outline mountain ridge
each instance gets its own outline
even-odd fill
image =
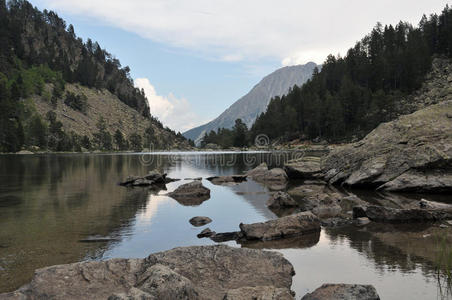
[[[235,120],[240,118],[249,128],[258,116],[265,111],[268,104],[273,97],[281,96],[289,92],[294,85],[301,85],[310,79],[315,68],[321,67],[313,62],[309,62],[303,65],[287,66],[278,69],[262,78],[248,93],[237,100],[233,104],[215,119],[203,125],[191,129],[183,133],[185,137],[193,140],[199,143],[205,133],[222,128],[231,128],[234,124]]]

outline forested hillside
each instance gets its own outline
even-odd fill
[[[14,152],[26,147],[35,146],[41,150],[66,151],[76,151],[84,145],[79,141],[90,139],[90,135],[83,132],[69,132],[62,127],[61,120],[55,118],[56,114],[51,112],[45,116],[37,113],[33,101],[27,101],[35,95],[46,101],[56,110],[60,105],[86,114],[89,107],[85,93],[75,94],[65,89],[67,85],[77,83],[87,88],[100,91],[106,90],[146,119],[150,128],[163,128],[162,124],[151,116],[144,91],[135,88],[129,73],[129,67],[122,67],[118,59],[104,49],[97,43],[89,39],[85,42],[74,34],[74,26],[68,25],[54,12],[45,10],[42,12],[32,6],[29,2],[22,0],[0,1],[0,152]],[[107,129],[103,134],[92,136],[89,144],[93,149],[112,150],[126,150],[124,145],[117,145]],[[183,137],[165,129],[174,141],[185,142]],[[131,138],[136,141],[138,137],[122,136],[127,141]],[[125,134],[119,131],[118,136]],[[140,141],[146,138],[139,136]]]
[[[345,57],[329,55],[320,71],[315,71],[313,78],[301,87],[294,86],[291,92],[281,98],[277,97],[272,100],[266,112],[259,116],[250,130],[249,141],[258,134],[267,134],[271,139],[279,138],[292,139],[290,138],[323,139],[331,141],[346,141],[362,137],[383,122],[389,121],[404,113],[405,107],[402,103],[415,91],[420,88],[431,68],[433,57],[452,58],[452,10],[447,6],[440,15],[423,16],[418,26],[413,26],[407,23],[401,22],[395,26],[377,24],[370,34],[365,37],[349,50]]]

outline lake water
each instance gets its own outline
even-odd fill
[[[187,220],[195,216],[208,216],[214,221],[206,226],[217,232],[237,231],[239,223],[252,223],[278,217],[264,205],[269,197],[268,188],[251,180],[234,186],[217,186],[204,179],[203,184],[211,190],[211,198],[197,206],[188,206],[164,195],[179,185],[190,181],[183,178],[207,177],[217,175],[240,174],[265,160],[275,167],[292,156],[287,153],[157,153],[152,155],[132,154],[74,154],[22,156],[10,155],[0,156],[0,292],[11,291],[28,282],[36,268],[58,264],[97,259],[145,257],[151,253],[181,246],[215,244],[209,239],[199,239],[195,236],[205,227],[194,228]],[[350,283],[373,284],[383,299],[436,299],[447,298],[440,291],[434,265],[434,259],[430,252],[433,244],[407,238],[429,228],[374,225],[367,227],[322,228],[321,234],[277,242],[242,245],[279,251],[293,264],[296,272],[292,289],[296,292],[297,299],[325,283]],[[183,179],[167,185],[167,190],[151,191],[145,188],[125,188],[116,184],[129,175],[143,175],[154,169],[167,172],[169,177]],[[85,243],[79,241],[94,236],[112,238],[109,242]],[[374,201],[385,196],[371,193],[361,193],[361,197]],[[234,242],[226,242],[229,246],[242,247]],[[414,195],[413,200],[422,196]]]

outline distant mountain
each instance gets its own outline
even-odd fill
[[[199,142],[206,132],[210,132],[212,130],[216,130],[220,128],[231,128],[234,124],[235,120],[239,118],[249,127],[252,125],[258,115],[265,111],[271,99],[276,96],[281,96],[288,93],[289,89],[296,85],[300,86],[311,78],[314,68],[319,66],[312,62],[302,65],[290,66],[281,68],[266,76],[245,95],[234,103],[218,117],[212,121],[183,133],[185,137]]]

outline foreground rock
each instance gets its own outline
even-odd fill
[[[189,183],[181,185],[172,192],[167,195],[177,200],[180,203],[184,205],[199,205],[206,200],[210,199],[210,190],[202,185],[202,181],[194,181]]]
[[[290,289],[294,272],[292,265],[281,254],[258,250],[234,248],[222,245],[215,246],[201,246],[177,248],[168,251],[152,254],[144,259],[114,259],[106,261],[94,261],[54,266],[37,270],[31,283],[14,292],[0,295],[1,299],[158,299],[226,299],[247,299],[255,291],[265,299],[274,299],[272,295],[284,295],[285,299],[290,299]]]
[[[313,292],[305,295],[301,300],[346,300],[379,300],[380,298],[375,288],[371,285],[345,284],[324,284]]]
[[[369,206],[366,208],[358,207],[354,208],[354,217],[366,217],[373,221],[380,222],[395,223],[418,222],[431,222],[452,219],[452,213],[442,210],[414,209],[399,209],[391,208],[380,206]]]
[[[273,194],[266,204],[269,208],[274,209],[280,209],[294,207],[298,206],[298,203],[288,194],[284,192],[278,192],[274,194]]]
[[[232,185],[240,183],[244,181],[246,181],[246,175],[229,175],[227,176],[216,176],[205,178],[208,180],[212,183],[216,185]]]
[[[381,124],[361,141],[337,149],[327,156],[322,165],[322,169],[326,179],[331,183],[343,183],[350,186],[367,186],[389,191],[438,192],[445,192],[452,191],[452,136],[450,132],[452,121],[447,115],[452,113],[452,101],[448,100],[428,107],[408,115],[402,116],[394,121]]]
[[[212,222],[212,221],[209,217],[201,216],[196,216],[198,217],[194,217],[189,220],[189,223],[194,226],[197,227],[203,226]]]
[[[304,158],[289,161],[285,164],[284,169],[290,179],[315,179],[322,178],[323,174],[321,168],[321,157],[302,157]]]
[[[246,224],[241,223],[239,226],[244,239],[249,240],[271,240],[318,232],[320,229],[320,220],[310,212],[304,212],[260,223]]]

